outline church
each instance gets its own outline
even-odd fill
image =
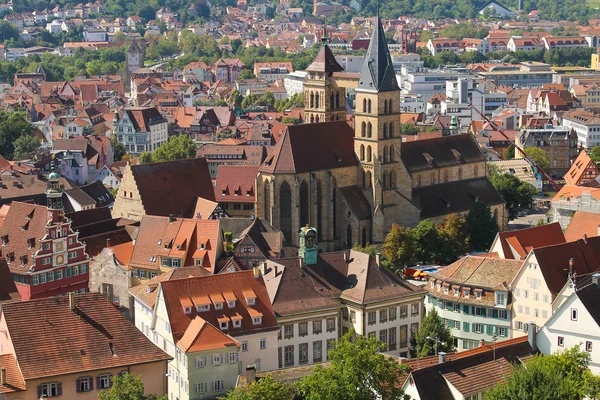
[[[441,223],[450,213],[467,213],[476,201],[483,201],[491,208],[501,229],[507,226],[507,213],[504,201],[488,179],[485,159],[472,135],[458,135],[403,143],[400,133],[400,93],[381,21],[378,17],[356,89],[355,129],[346,124],[345,88],[336,85],[336,77],[343,77],[344,69],[336,60],[325,39],[314,61],[307,69],[308,74],[305,83],[305,124],[289,126],[259,169],[256,184],[256,217],[264,219],[283,232],[286,246],[297,246],[300,229],[307,226],[316,227],[320,252],[351,248],[357,244],[382,243],[392,224],[415,227],[421,219],[428,218]]]

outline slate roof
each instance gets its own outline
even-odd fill
[[[577,211],[571,219],[571,221],[564,234],[566,241],[575,241],[579,239],[582,239],[584,234],[590,237],[599,236],[600,218],[600,214],[596,213]]]
[[[360,304],[366,304],[425,293],[423,288],[415,286],[403,280],[385,268],[377,267],[374,259],[361,252],[351,250],[326,253],[319,254],[315,265],[305,265],[302,269],[300,257],[288,258],[267,261],[268,270],[264,276],[273,307],[277,314],[281,316],[327,309],[341,307],[340,298]],[[348,263],[344,258],[344,254],[348,255]],[[277,274],[274,273],[277,266]]]
[[[376,25],[373,31],[365,60],[361,72],[358,85],[356,90],[361,90],[373,92],[400,91],[396,78],[381,20],[378,15],[376,21]]]
[[[420,214],[422,219],[453,213],[469,211],[473,206],[476,200],[481,201],[490,206],[504,204],[505,201],[489,180],[485,177],[427,186],[412,189],[412,201],[415,206],[421,210]]]
[[[206,159],[202,158],[191,159],[135,165],[130,167],[145,210],[146,214],[166,216],[170,214],[188,216],[192,215],[198,197],[214,201],[214,193]]]
[[[279,174],[285,174],[306,172],[354,166],[358,165],[354,149],[354,130],[344,121],[337,121],[312,124],[293,125],[288,127],[286,131],[269,154],[259,169],[259,172]]]
[[[469,134],[462,134],[407,142],[402,144],[401,158],[409,173],[417,172],[439,168],[486,161],[473,135]]]
[[[25,380],[75,373],[84,373],[88,371],[170,360],[172,358],[157,347],[136,328],[110,303],[99,293],[88,293],[75,296],[76,307],[74,311],[70,311],[68,295],[27,301],[3,304],[2,311],[18,362]],[[44,346],[31,346],[31,343],[44,343]]]
[[[527,256],[532,249],[542,247],[564,243],[566,242],[565,237],[559,223],[553,223],[545,225],[512,231],[499,232],[498,237],[501,243],[505,259],[514,259],[512,248],[519,255],[522,260]]]
[[[591,277],[587,277],[584,279],[577,279],[577,289],[575,293],[583,304],[594,320],[600,328],[600,287],[592,282]]]

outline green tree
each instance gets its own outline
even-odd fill
[[[9,111],[0,110],[0,154],[10,160],[14,158],[15,143],[18,138],[29,134],[32,130],[32,126],[27,120],[25,113],[18,111],[9,110]]]
[[[466,217],[470,242],[474,251],[484,251],[488,249],[494,239],[496,234],[498,231],[498,226],[489,206],[481,201],[476,201]]]
[[[252,70],[248,69],[243,69],[238,76],[238,80],[247,79],[251,79],[256,78],[256,77]]]
[[[258,96],[252,94],[245,97],[244,98],[241,105],[245,109],[256,104],[258,100]]]
[[[537,190],[530,184],[522,181],[514,175],[506,173],[500,173],[496,168],[490,168],[490,179],[495,188],[499,192],[506,203],[509,220],[513,220],[517,217],[517,213],[521,210],[530,207],[533,201],[533,197],[537,194]]]
[[[466,217],[457,213],[453,213],[448,216],[443,223],[436,225],[440,235],[443,239],[443,246],[442,251],[446,260],[451,260],[466,253],[470,247],[470,242]]]
[[[444,261],[445,257],[442,253],[444,245],[444,240],[440,234],[435,224],[430,219],[425,219],[420,221],[415,231],[415,244],[414,248],[415,258],[419,261],[429,263],[433,261]]]
[[[243,98],[242,94],[236,89],[234,89],[231,93],[228,99],[228,103],[231,104],[236,104],[241,105]]]
[[[273,7],[268,7],[266,8],[265,17],[268,19],[273,19],[275,16],[275,8]]]
[[[139,161],[141,164],[145,164],[153,162],[152,157],[152,153],[148,152],[142,152],[139,157]]]
[[[158,162],[193,158],[196,156],[197,147],[193,140],[188,136],[184,134],[171,137],[168,142],[164,143],[156,149],[152,155],[152,162]]]
[[[275,381],[269,373],[266,377],[252,383],[245,387],[238,387],[228,393],[225,399],[228,400],[294,400],[294,393],[291,387],[283,383]]]
[[[14,158],[17,160],[29,159],[33,157],[40,146],[40,143],[36,136],[26,134],[21,136],[15,140],[14,145]]]
[[[596,398],[600,395],[599,386],[599,377],[592,374],[588,368],[590,357],[589,353],[580,350],[579,345],[561,352],[550,355],[537,355],[523,365],[513,367],[512,373],[507,377],[505,382],[486,392],[484,396],[486,400],[580,400],[584,398]]]
[[[405,367],[379,353],[385,348],[385,344],[373,337],[358,335],[352,330],[333,345],[328,355],[330,366],[326,368],[321,365],[316,366],[311,375],[305,376],[297,385],[297,389],[304,400],[325,400],[334,399],[357,400],[381,399],[385,400],[398,399],[402,397],[403,392],[397,383],[398,376],[403,372]]]
[[[542,169],[547,172],[550,166],[550,162],[545,150],[535,147],[528,147],[524,149],[528,157],[532,160]]]
[[[430,312],[423,318],[419,329],[411,334],[410,345],[410,351],[411,357],[416,357],[420,358],[436,354],[436,352],[449,352],[454,351],[454,339],[449,328],[444,325],[435,308],[432,308]]]
[[[145,5],[139,9],[137,13],[137,17],[138,16],[147,22],[156,18],[155,10],[149,5]]]
[[[299,121],[298,119],[293,117],[288,116],[282,118],[281,122],[287,124],[293,124],[295,125],[299,123]]]
[[[514,159],[515,157],[515,149],[514,145],[510,144],[505,154],[505,159]]]
[[[403,123],[401,124],[400,125],[400,134],[403,135],[414,135],[418,134],[419,130],[414,124],[408,123]]]
[[[0,36],[4,40],[8,40],[12,39],[17,40],[19,39],[19,32],[18,27],[14,25],[5,20],[0,20]]]
[[[128,373],[121,376],[116,376],[112,377],[112,385],[110,390],[103,390],[99,392],[98,397],[99,400],[167,400],[167,395],[160,398],[154,395],[144,395],[144,386],[141,377],[135,377]]]
[[[415,229],[408,227],[405,228],[397,224],[393,224],[384,241],[383,248],[383,255],[397,270],[401,269],[415,261],[415,242],[416,240]]]
[[[114,135],[111,138],[111,143],[113,148],[114,160],[115,162],[120,161],[121,161],[123,157],[126,153],[126,149],[124,145],[120,142],[119,142],[117,137],[118,136]]]
[[[361,246],[357,244],[353,247],[353,250],[361,252],[367,254],[372,257],[375,258],[376,255],[380,252],[379,248],[375,245],[366,243],[366,246]]]
[[[589,155],[592,160],[593,161],[597,164],[599,164],[600,162],[600,146],[594,146],[589,154]]]
[[[258,99],[258,103],[262,105],[274,106],[275,100],[274,95],[270,92],[266,92],[265,94]]]

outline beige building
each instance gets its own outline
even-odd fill
[[[33,400],[56,397],[63,399],[97,400],[99,391],[111,389],[113,377],[128,373],[142,379],[146,394],[165,395],[167,391],[167,362],[172,358],[155,346],[121,315],[116,308],[97,292],[4,304],[0,321],[0,331],[5,332],[0,338],[1,366],[3,374],[7,377],[6,382],[0,382],[0,397],[10,400]],[[32,343],[42,345],[42,349]]]

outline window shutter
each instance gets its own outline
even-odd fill
[[[487,330],[487,334],[489,335],[493,335],[493,327],[492,325],[488,325],[486,326]]]
[[[61,396],[62,394],[62,383],[58,382],[57,385],[57,396]]]
[[[468,305],[463,305],[463,310],[465,314],[469,314],[470,312],[470,306]]]
[[[494,318],[498,318],[498,311],[499,310],[495,309],[493,311],[493,316]]]
[[[38,385],[37,388],[37,395],[39,399],[43,394],[43,389],[42,385]]]
[[[214,391],[215,383],[214,381],[211,381],[211,391],[215,392]]]
[[[90,388],[90,390],[93,390],[94,388],[93,379],[91,376],[86,378],[89,382]]]
[[[80,384],[81,380],[82,379],[78,378],[76,380],[76,392],[80,392],[80,386],[81,388]]]
[[[469,325],[471,325],[467,322],[463,322],[463,329],[465,332],[469,332]]]
[[[101,389],[101,381],[100,376],[97,376],[96,379],[96,385],[98,389]]]

